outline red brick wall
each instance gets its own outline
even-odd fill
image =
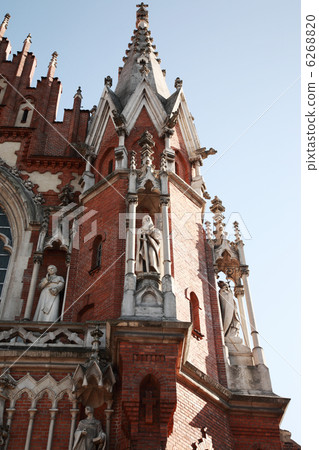
[[[207,426],[207,433],[213,440],[214,450],[227,450],[234,449],[233,443],[228,416],[226,411],[218,407],[212,403],[208,403],[198,392],[192,392],[190,388],[178,381],[176,388],[177,390],[177,405],[174,417],[174,421],[173,432],[167,441],[167,450],[173,450],[188,449],[194,443],[202,437],[201,428]]]
[[[58,412],[57,412],[55,424],[53,436],[54,436],[52,444],[52,450],[67,450],[68,448],[69,439],[70,435],[71,417],[70,409],[72,408],[72,405],[67,394],[65,394],[62,399],[58,402],[57,406]]]
[[[234,441],[236,450],[245,450],[250,449],[254,450],[260,448],[264,450],[280,450],[282,447],[280,441],[279,422],[279,418],[274,416],[268,416],[260,414],[254,414],[247,412],[240,414],[230,414],[230,423],[234,438]]]
[[[94,305],[94,312],[91,318],[97,320],[103,320],[109,318],[116,318],[120,316],[121,306],[123,294],[125,262],[125,239],[119,239],[119,213],[126,213],[125,197],[127,189],[127,179],[119,179],[113,186],[108,186],[99,194],[86,203],[87,211],[94,210],[98,212],[90,221],[84,223],[81,229],[79,254],[77,258],[71,262],[72,277],[69,284],[67,298],[67,307],[74,303],[72,310],[72,320],[76,321],[79,313],[89,303]],[[92,246],[95,235],[84,244],[84,239],[91,231],[92,221],[97,221],[96,234],[101,234],[103,239],[102,248],[101,268],[90,275],[92,256]]]
[[[15,407],[16,411],[14,413],[10,433],[9,446],[10,450],[20,450],[24,448],[26,439],[27,432],[29,421],[29,414],[28,410],[31,406],[31,402],[29,398],[27,393],[23,393],[21,397],[17,401]]]
[[[205,255],[205,238],[201,222],[201,212],[200,208],[184,195],[182,190],[178,189],[172,182],[170,184],[172,229],[173,235],[172,241],[174,270],[175,292],[177,304],[177,309],[178,319],[184,321],[190,321],[190,303],[185,294],[187,288],[187,297],[189,298],[191,291],[195,293],[199,301],[199,315],[201,332],[204,336],[203,340],[198,340],[193,337],[190,340],[189,355],[188,357],[189,361],[201,370],[214,378],[218,379],[218,375],[215,344],[215,338],[213,329],[216,316],[212,315],[210,292],[210,288],[207,276],[207,265]],[[188,217],[186,223],[183,219]]]
[[[42,450],[45,448],[47,441],[50,422],[50,414],[49,409],[52,408],[52,401],[48,398],[48,394],[46,392],[41,399],[37,403],[36,407],[37,411],[35,416],[32,435],[30,447],[34,450]]]

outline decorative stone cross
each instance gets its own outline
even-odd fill
[[[157,400],[152,397],[152,391],[146,391],[144,399],[143,398],[142,402],[145,406],[145,422],[148,424],[152,424],[153,422],[153,406],[155,405],[156,401]]]

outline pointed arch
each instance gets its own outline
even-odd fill
[[[6,166],[2,165],[0,168],[0,182],[2,186],[0,194],[0,204],[1,210],[5,213],[10,227],[11,237],[8,236],[2,237],[1,241],[6,243],[4,248],[10,249],[11,253],[1,294],[0,313],[0,319],[4,319],[8,320],[13,319],[20,314],[22,306],[21,296],[23,285],[23,274],[27,267],[32,251],[31,236],[33,228],[40,225],[43,216],[42,207],[34,203],[32,197],[32,193],[25,188],[19,176],[14,176]]]

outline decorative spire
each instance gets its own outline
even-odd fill
[[[52,78],[54,77],[55,70],[57,66],[57,61],[58,53],[55,51],[54,51],[51,56],[51,58],[50,62],[48,66],[48,70],[47,77]]]
[[[125,106],[138,85],[147,77],[148,84],[155,93],[160,95],[166,100],[170,95],[165,79],[165,77],[159,65],[160,61],[156,50],[156,46],[152,44],[153,40],[149,28],[148,12],[146,4],[142,3],[137,5],[138,9],[136,13],[136,28],[131,39],[133,41],[129,44],[123,59],[124,63],[123,68],[119,69],[119,78],[115,93],[119,98],[124,108]]]
[[[222,202],[216,195],[212,201],[211,200],[212,205],[210,209],[214,214],[214,221],[215,231],[213,232],[215,236],[217,246],[221,244],[222,239],[227,237],[227,233],[224,230],[225,223],[223,223],[224,217],[224,215],[222,214],[225,210],[224,205],[223,207]]]
[[[0,41],[4,35],[5,32],[8,26],[9,20],[11,16],[8,12],[4,17],[4,19],[2,23],[1,22],[0,31]]]

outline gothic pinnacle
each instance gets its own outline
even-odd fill
[[[0,26],[0,40],[3,37],[6,30],[7,29],[10,17],[11,17],[9,13],[7,13],[4,17],[4,19]]]
[[[58,53],[55,51],[54,51],[51,56],[50,62],[49,63],[47,77],[49,77],[53,78],[55,71],[55,70],[57,66],[57,61]]]

